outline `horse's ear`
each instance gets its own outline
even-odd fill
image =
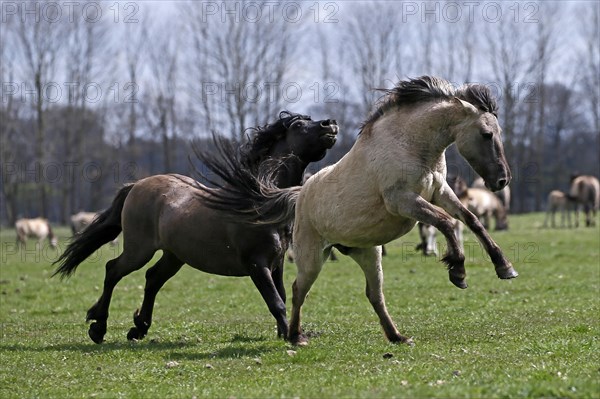
[[[458,108],[463,110],[467,112],[469,114],[474,114],[474,115],[478,114],[478,109],[468,102],[461,99],[457,97],[453,97],[453,102]]]

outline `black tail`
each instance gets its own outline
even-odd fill
[[[203,193],[199,199],[208,207],[222,212],[232,220],[252,224],[265,224],[286,225],[291,223],[294,218],[296,202],[301,186],[279,189],[275,183],[276,174],[283,162],[282,160],[269,160],[261,163],[259,170],[254,170],[246,165],[242,159],[237,142],[213,136],[216,151],[209,152],[193,146],[194,153],[214,175],[221,179],[220,181],[196,170],[199,175],[211,183],[215,188],[199,186]]]
[[[79,264],[87,258],[94,252],[103,245],[113,240],[118,236],[122,229],[121,224],[121,212],[126,198],[134,184],[129,184],[120,189],[112,203],[111,207],[103,212],[88,226],[81,232],[73,236],[74,240],[72,241],[54,264],[60,264],[53,276],[58,274],[61,278],[70,277],[75,271]]]

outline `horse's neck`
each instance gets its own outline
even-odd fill
[[[281,163],[276,173],[276,185],[280,188],[284,188],[301,185],[304,172],[305,169],[308,164],[296,157],[288,157]]]
[[[427,104],[417,107],[399,108],[395,110],[391,110],[372,126],[371,135],[378,140],[380,148],[386,148],[391,151],[401,151],[406,161],[410,161],[432,169],[443,159],[446,148],[452,144],[455,140],[449,128],[448,119],[451,110],[447,103]]]

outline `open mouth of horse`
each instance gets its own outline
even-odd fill
[[[326,142],[331,146],[336,142],[337,138],[337,134],[340,128],[336,125],[328,125],[328,126],[324,128],[320,136],[320,139]]]

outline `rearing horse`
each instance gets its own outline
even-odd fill
[[[74,272],[78,265],[97,249],[115,238],[123,230],[123,253],[106,264],[106,273],[102,295],[87,313],[87,321],[96,320],[90,326],[88,334],[95,343],[102,343],[107,329],[108,311],[114,286],[124,277],[148,263],[158,249],[164,253],[159,261],[147,271],[143,304],[134,314],[134,327],[128,332],[127,339],[142,339],[151,325],[155,297],[163,285],[178,272],[184,263],[204,272],[227,276],[250,276],[277,322],[278,334],[285,336],[288,330],[283,279],[284,254],[291,238],[291,226],[253,226],[225,219],[223,214],[205,206],[206,194],[199,183],[189,177],[172,174],[151,176],[121,189],[116,196],[111,207],[98,216],[85,230],[79,234],[57,261],[60,265],[55,273],[67,278]],[[245,174],[257,173],[264,161],[271,159],[280,160],[273,174],[274,184],[283,188],[300,184],[305,167],[310,163],[322,159],[335,142],[338,126],[334,120],[313,121],[307,116],[282,112],[278,121],[263,128],[256,128],[250,141],[239,152],[231,145],[220,142],[220,151],[235,159],[239,168],[232,171],[221,170],[219,175],[227,181]],[[205,154],[209,164],[216,161],[212,156]],[[214,189],[211,195],[218,196],[220,191]]]
[[[479,221],[459,200],[446,182],[445,148],[455,142],[459,151],[492,190],[500,190],[510,182],[511,174],[504,155],[495,99],[485,86],[473,84],[456,89],[448,82],[438,78],[424,76],[402,82],[386,93],[379,106],[363,125],[356,143],[340,161],[319,171],[301,187],[279,189],[269,184],[270,180],[261,179],[230,190],[230,196],[246,202],[248,213],[230,210],[233,214],[262,223],[279,222],[296,209],[293,237],[298,273],[293,286],[292,308],[288,338],[293,344],[304,345],[309,342],[300,325],[301,308],[308,292],[320,273],[323,263],[332,247],[353,258],[361,267],[366,277],[366,294],[380,320],[386,336],[392,342],[412,343],[411,339],[400,334],[389,315],[384,302],[381,245],[404,235],[419,221],[434,226],[445,236],[449,249],[442,261],[448,266],[450,281],[460,288],[466,288],[464,262],[465,258],[454,234],[453,217],[463,221],[476,235],[491,258],[500,279],[511,279],[518,275]],[[219,203],[210,203],[211,207],[220,208]]]

